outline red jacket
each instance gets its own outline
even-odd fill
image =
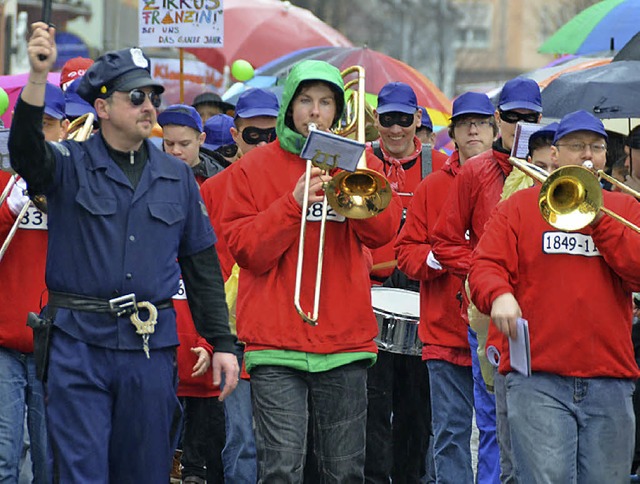
[[[196,331],[188,303],[183,282],[180,279],[180,290],[173,298],[174,307],[176,311],[177,332],[180,343],[177,350],[177,361],[179,382],[177,393],[178,397],[199,397],[204,398],[220,396],[220,388],[213,385],[213,374],[211,366],[201,377],[191,377],[193,367],[197,360],[197,355],[189,351],[195,347],[202,347],[206,349],[211,357],[213,353],[213,347],[203,338]]]
[[[421,151],[417,151],[414,157],[415,162],[408,168],[405,169],[405,173],[406,179],[404,184],[398,185],[397,190],[400,194],[404,209],[408,208],[411,202],[412,195],[422,179],[421,156]],[[374,265],[395,260],[396,254],[394,247],[395,243],[395,239],[389,243],[372,251],[373,261]],[[442,168],[447,160],[447,156],[437,150],[432,150],[432,172],[435,172]],[[388,267],[383,269],[379,269],[372,272],[372,276],[379,282],[385,279],[391,275],[393,271],[393,267]],[[383,157],[385,176],[390,168],[389,160],[389,156],[381,145],[381,150]],[[416,136],[414,140],[416,148],[423,147]],[[366,150],[374,154],[373,148],[369,145]]]
[[[471,295],[479,310],[489,315],[495,297],[507,293],[513,293],[521,308],[523,316],[529,322],[532,370],[574,377],[598,377],[637,378],[640,374],[634,356],[631,338],[632,314],[632,291],[640,291],[640,235],[605,216],[594,226],[570,233],[560,232],[545,222],[538,210],[539,186],[517,192],[497,207],[474,254],[470,275]],[[605,206],[636,224],[640,224],[640,205],[628,195],[603,192]],[[500,366],[501,373],[510,372],[508,345],[504,345]]]
[[[237,167],[241,160],[237,161],[215,175],[207,179],[201,186],[201,195],[206,206],[210,220],[217,237],[216,248],[220,262],[224,281],[226,281],[229,277],[235,261],[227,248],[226,238],[221,225],[221,219],[224,203],[227,198],[226,194],[227,184],[232,173]]]
[[[256,148],[244,156],[227,183],[227,200],[223,206],[222,227],[230,252],[240,267],[237,309],[237,327],[239,339],[246,343],[246,351],[262,349],[283,349],[324,354],[367,351],[376,352],[376,346],[373,340],[379,329],[372,309],[367,257],[364,253],[364,246],[375,248],[390,242],[397,232],[402,212],[401,202],[395,192],[389,207],[377,216],[363,220],[347,219],[332,212],[327,223],[318,325],[313,327],[303,322],[294,306],[294,288],[302,210],[291,194],[307,164],[298,155],[285,151],[277,140],[267,145]],[[315,283],[320,223],[314,217],[318,205],[310,206],[306,229],[306,239],[301,301],[303,307],[311,312]],[[369,153],[367,160],[369,168],[381,171],[382,163]]]
[[[455,298],[460,289],[460,280],[445,270],[434,270],[426,264],[427,257],[432,248],[430,240],[430,233],[436,222],[447,194],[460,168],[458,155],[455,151],[442,169],[432,173],[418,185],[408,211],[406,221],[397,239],[395,247],[398,255],[398,267],[411,278],[420,281],[420,314],[419,337],[425,345],[423,349],[423,359],[443,359],[452,363],[467,366],[471,366],[471,357],[467,336],[467,326],[460,314],[460,302]]]
[[[0,264],[0,280],[4,298],[0,306],[0,346],[26,353],[33,353],[33,332],[26,324],[28,312],[39,312],[41,307],[46,304],[45,268],[48,238],[47,225],[47,216],[38,210],[32,205],[19,227]],[[4,242],[16,219],[5,201],[0,208],[0,245]],[[0,170],[0,192],[7,184],[11,176],[6,172]]]
[[[432,235],[434,254],[440,263],[461,278],[465,278],[469,270],[472,252],[483,233],[484,227],[494,208],[500,200],[505,178],[512,171],[512,165],[508,162],[509,154],[493,149],[466,160],[450,191]]]

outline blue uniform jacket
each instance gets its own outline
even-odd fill
[[[149,157],[138,185],[135,190],[123,172],[110,157],[101,136],[97,134],[84,143],[69,141],[53,144],[56,163],[54,182],[46,193],[49,219],[49,237],[46,282],[49,289],[107,299],[135,292],[138,301],[156,302],[171,298],[178,290],[180,270],[177,258],[193,255],[212,246],[216,240],[191,169],[184,163],[164,153],[146,139]],[[115,318],[105,314],[81,312],[60,308],[55,316],[55,325],[72,336],[90,344],[113,349],[141,349],[141,339],[128,317]],[[178,345],[174,309],[159,310],[158,323],[149,341],[150,349]]]

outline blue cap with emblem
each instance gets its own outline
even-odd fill
[[[137,88],[151,87],[159,93],[164,92],[164,87],[151,77],[150,64],[149,58],[138,48],[131,48],[115,51],[110,51],[99,57],[91,67],[85,73],[77,90],[78,95],[92,105],[97,98],[107,98],[117,91],[127,92]]]
[[[176,104],[168,107],[161,113],[158,116],[157,120],[159,125],[163,127],[169,125],[187,126],[195,130],[200,134],[203,130],[203,126],[201,117],[195,108],[191,106],[183,104]]]
[[[206,134],[205,142],[203,143],[202,147],[209,150],[214,151],[225,145],[234,144],[235,142],[230,132],[230,128],[234,126],[234,119],[225,114],[219,114],[213,116],[206,121],[204,125],[204,131]]]

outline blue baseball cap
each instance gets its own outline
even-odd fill
[[[431,119],[428,113],[426,108],[422,106],[420,106],[421,111],[422,109],[421,123],[421,127],[424,127],[430,129],[428,130],[433,130],[433,124]]]
[[[204,125],[204,131],[206,135],[205,141],[202,146],[204,148],[213,151],[224,145],[235,144],[235,142],[230,132],[230,128],[234,126],[234,119],[225,114],[218,114],[209,118]]]
[[[152,87],[158,93],[164,92],[164,87],[151,77],[150,61],[140,48],[131,48],[115,51],[110,51],[99,57],[92,66],[88,68],[77,90],[77,94],[92,105],[97,98],[107,98],[117,91],[125,92],[144,87]]]
[[[392,82],[383,86],[378,95],[378,104],[376,110],[378,114],[383,114],[391,112],[398,112],[408,114],[414,114],[418,108],[417,100],[415,92],[408,84],[400,82]]]
[[[175,104],[168,107],[157,116],[157,121],[160,126],[171,125],[186,126],[195,130],[200,134],[203,130],[203,125],[201,117],[195,108],[189,105],[181,104]]]
[[[523,77],[517,77],[506,82],[502,88],[498,104],[499,110],[506,111],[520,109],[528,109],[540,113],[542,112],[542,103],[540,89],[536,81]]]
[[[495,108],[488,96],[484,93],[472,92],[466,92],[456,98],[453,103],[451,119],[464,115],[473,114],[484,116],[494,116]]]
[[[277,96],[272,92],[259,88],[251,88],[240,95],[236,103],[235,110],[235,116],[242,118],[251,118],[259,116],[277,117],[279,110],[279,104]]]
[[[48,82],[47,81],[45,88],[44,113],[56,119],[60,120],[66,118],[65,105],[65,97],[63,91],[57,86]]]
[[[568,134],[579,131],[590,131],[603,137],[607,140],[608,136],[601,120],[584,110],[580,110],[568,114],[563,117],[560,122],[554,137],[554,144]]]
[[[94,108],[77,94],[77,89],[80,83],[81,78],[77,78],[67,85],[67,89],[64,91],[65,103],[65,109],[66,115],[70,118],[76,118],[90,112],[96,117],[97,116]]]
[[[542,138],[549,138],[549,140],[553,141],[556,132],[559,126],[559,122],[554,122],[547,125],[542,126],[531,134],[528,140],[528,149],[530,154],[532,150],[532,142],[537,139]]]

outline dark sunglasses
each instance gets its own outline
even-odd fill
[[[243,129],[242,134],[243,141],[251,145],[256,145],[262,142],[270,143],[276,139],[276,128],[266,128],[264,129],[251,126]]]
[[[539,113],[528,113],[524,114],[513,111],[505,111],[499,110],[500,118],[507,123],[512,124],[522,121],[529,123],[538,123],[539,117]]]
[[[410,127],[415,121],[415,117],[413,114],[409,114],[397,112],[390,112],[390,113],[379,114],[379,121],[381,126],[387,128],[391,127],[395,124],[401,127],[406,128]]]
[[[217,152],[221,155],[226,158],[232,158],[237,155],[238,147],[235,143],[233,144],[229,144],[220,146],[217,150],[214,150]]]
[[[155,91],[150,91],[148,94],[143,91],[139,89],[132,89],[128,94],[130,102],[134,106],[139,106],[143,104],[147,96],[155,108],[159,108],[162,102],[160,94]]]

